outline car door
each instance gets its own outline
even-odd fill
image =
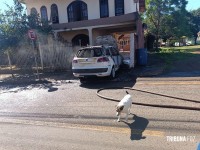
[[[118,54],[117,50],[113,47],[110,47],[111,55],[112,58],[115,64],[115,69],[118,70],[119,66]]]
[[[116,53],[118,66],[120,66],[122,63],[122,57],[119,52],[119,50],[113,47],[113,48],[115,52]]]

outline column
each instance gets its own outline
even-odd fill
[[[92,31],[93,29],[92,28],[88,28],[89,38],[89,45],[92,46],[93,46],[93,35]]]

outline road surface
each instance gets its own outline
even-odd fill
[[[108,87],[131,87],[146,91],[175,97],[198,101],[200,102],[200,82],[199,78],[138,78],[135,82],[131,81],[127,82],[95,82],[84,85],[80,85],[78,81],[74,80],[70,82],[55,82],[51,84],[47,84],[8,86],[1,87],[0,102],[0,149],[4,150],[41,149],[47,150],[51,149],[66,150],[76,149],[83,150],[96,150],[109,149],[130,150],[135,149],[142,150],[146,149],[159,150],[191,150],[195,150],[200,142],[200,112],[197,111],[156,108],[133,105],[131,109],[131,114],[128,122],[116,122],[117,118],[115,115],[115,108],[116,102],[108,101],[98,97],[96,94],[97,89]],[[193,103],[156,95],[134,91],[129,91],[132,96],[134,102],[140,102],[152,104],[161,104],[181,106],[200,107],[200,103]],[[110,90],[102,91],[101,94],[115,98],[120,100],[125,94],[125,90]]]

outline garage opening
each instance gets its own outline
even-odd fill
[[[84,34],[79,34],[75,36],[72,40],[72,45],[75,46],[85,46],[89,45],[89,36]]]

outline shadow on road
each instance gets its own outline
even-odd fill
[[[134,121],[131,123],[123,122],[126,124],[130,127],[131,131],[131,134],[130,139],[133,140],[139,140],[144,139],[147,137],[143,136],[143,132],[144,132],[149,122],[146,118],[140,117],[139,116],[132,114],[133,115],[134,115],[133,118]]]
[[[132,70],[128,69],[122,69],[117,72],[116,77],[115,79],[111,79],[108,77],[101,77],[103,78],[94,77],[86,79],[86,81],[84,83],[80,84],[80,87],[90,89],[98,89],[103,88],[120,87],[118,88],[127,87],[132,87],[134,86],[136,82],[137,76],[131,73],[133,69]]]

